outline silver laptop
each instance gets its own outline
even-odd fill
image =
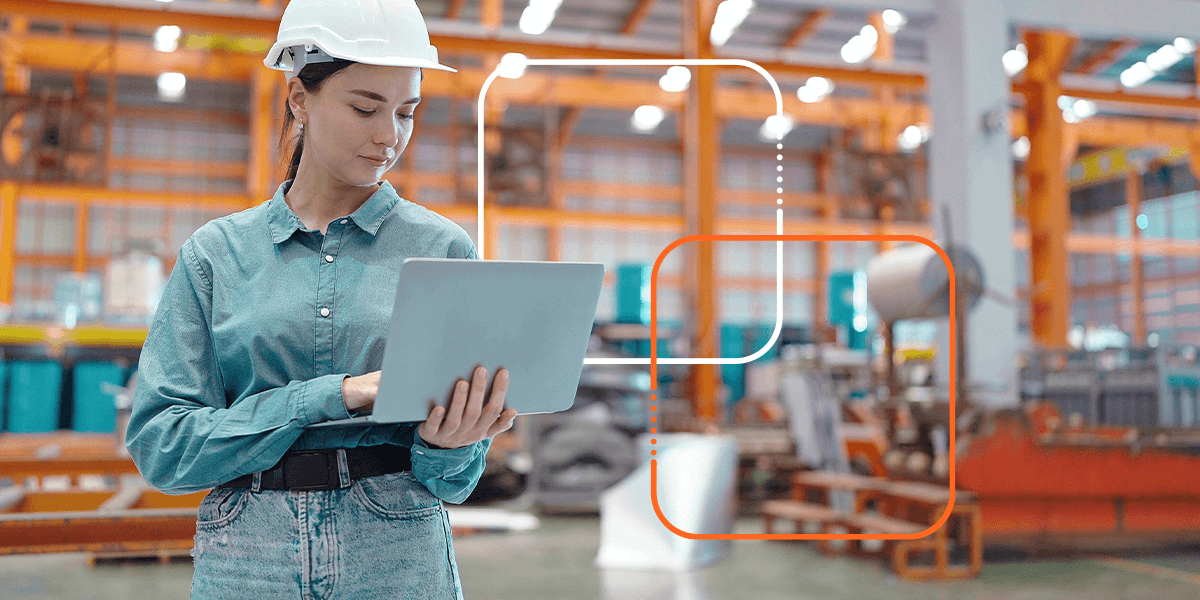
[[[457,379],[469,380],[477,364],[488,369],[487,401],[495,373],[502,367],[510,372],[509,384],[505,399],[506,408],[517,408],[519,415],[563,411],[573,406],[602,286],[605,266],[598,263],[409,258],[402,263],[390,328],[385,348],[379,390],[371,414],[309,425],[315,427],[356,424],[424,421],[428,415],[430,401],[446,406]]]

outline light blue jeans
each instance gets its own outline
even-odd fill
[[[461,600],[463,596],[444,504],[408,471],[350,481],[343,454],[339,453],[341,487],[333,490],[300,491],[241,488],[216,488],[200,504],[193,553],[195,569],[191,589],[192,599],[315,600],[430,599]]]

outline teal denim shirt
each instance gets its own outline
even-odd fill
[[[473,242],[460,226],[434,212],[399,197],[387,181],[350,216],[330,221],[325,233],[306,227],[284,200],[291,180],[284,182],[267,203],[205,223],[182,246],[142,348],[135,397],[125,442],[142,476],[155,488],[170,494],[192,493],[273,466],[286,451],[394,444],[412,448],[413,474],[434,494],[447,502],[462,503],[479,481],[491,438],[457,449],[431,449],[416,433],[418,422],[305,429],[308,424],[349,417],[342,395],[342,379],[380,370],[402,261],[408,257],[478,258]]]

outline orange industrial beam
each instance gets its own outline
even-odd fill
[[[137,173],[146,173],[230,179],[245,179],[251,172],[245,162],[215,161],[187,161],[141,158],[126,156],[112,156],[109,160],[114,171]],[[255,198],[259,195],[258,191],[249,195]]]
[[[142,120],[181,123],[202,123],[206,124],[217,123],[248,127],[251,119],[245,113],[241,111],[158,106],[117,105],[114,109],[114,117],[118,119],[131,120]]]
[[[443,18],[450,20],[457,19],[466,0],[451,0],[448,4]]]
[[[693,85],[689,89],[684,121],[685,167],[684,171],[688,189],[685,211],[688,235],[712,235],[717,233],[717,170],[711,166],[719,164],[719,122],[716,97],[716,74],[712,69],[698,68],[695,72]],[[688,253],[688,272],[692,278],[689,288],[695,311],[692,318],[692,357],[719,357],[718,294],[716,276],[716,250],[712,242],[692,243]],[[709,36],[717,2],[711,0],[681,3],[681,18],[685,57],[692,59],[711,59],[714,55]],[[700,420],[711,424],[721,420],[723,412],[719,403],[720,375],[716,364],[693,365],[690,382],[695,413]],[[728,221],[722,220],[722,225],[733,226]]]
[[[1055,32],[1031,32],[1024,33],[1024,41],[1029,54],[1025,85],[1027,125],[1031,148],[1026,166],[1029,182],[1028,212],[1031,246],[1031,328],[1034,339],[1044,347],[1066,347],[1070,318],[1070,297],[1069,256],[1065,241],[1071,225],[1065,169],[1063,163],[1063,121],[1057,103],[1062,91],[1058,81],[1073,41],[1068,35]]]
[[[1109,42],[1099,50],[1089,56],[1076,68],[1075,72],[1087,74],[1093,74],[1107,68],[1117,61],[1130,50],[1139,46],[1140,42],[1136,40],[1114,40]]]
[[[555,76],[530,73],[517,83],[499,79],[492,92],[519,103],[627,109],[649,102],[677,112],[682,105],[683,95],[664,92],[654,83],[627,81],[615,82],[587,76]],[[224,80],[248,80],[252,73],[263,69],[257,56],[206,53],[181,49],[170,55],[180,55],[169,63],[155,64],[164,54],[139,44],[124,42],[117,45],[116,65],[119,74],[155,76],[168,66],[190,77]],[[905,123],[929,122],[928,109],[922,104],[907,102],[883,103],[873,99],[853,98],[830,98],[815,104],[804,104],[791,94],[784,94],[785,110],[798,122],[849,127],[886,113],[890,122]],[[109,48],[106,43],[77,39],[63,40],[55,36],[27,35],[19,41],[6,40],[4,56],[15,56],[20,65],[42,69],[77,71],[88,68],[91,60],[105,61]],[[1070,126],[1080,132],[1080,142],[1092,145],[1117,145],[1150,141],[1187,145],[1196,127],[1176,121],[1124,118],[1094,117]],[[717,94],[717,113],[724,118],[758,119],[774,113],[774,99],[767,93],[725,86]],[[488,72],[466,69],[453,76],[431,71],[423,84],[427,96],[475,99]],[[1110,92],[1120,101],[1149,105],[1189,105],[1186,99]],[[249,122],[245,115],[228,111],[193,111],[188,120],[215,118],[238,124]],[[118,107],[120,117],[133,113],[151,118],[181,111],[164,108]],[[1014,135],[1021,135],[1024,120],[1020,112],[1014,112]],[[1081,97],[1098,96],[1099,92],[1072,90],[1068,93]]]
[[[1189,96],[1175,96],[1140,94],[1121,91],[1106,91],[1081,88],[1061,88],[1061,93],[1072,97],[1089,99],[1097,101],[1119,103],[1136,105],[1184,109],[1188,111],[1200,111],[1200,98],[1195,95]],[[1014,89],[1018,88],[1019,84],[1014,86]]]
[[[274,92],[277,81],[274,73],[269,73],[264,69],[255,69],[251,78],[250,101],[250,125],[248,129],[248,151],[247,161],[244,165],[247,196],[255,198],[271,195],[272,170],[271,157],[271,116],[275,110],[274,103]]]
[[[17,185],[10,181],[2,181],[0,185],[0,301],[11,306],[13,299],[13,286],[15,270],[15,245],[18,193]]]
[[[1133,318],[1134,342],[1137,347],[1146,343],[1145,298],[1144,263],[1142,254],[1136,244],[1132,255],[1131,266],[1131,279],[1134,310]],[[1143,193],[1141,174],[1135,170],[1126,175],[1126,197],[1128,209],[1129,226],[1133,239],[1138,242],[1141,238],[1141,230],[1137,223]]]
[[[190,78],[220,81],[247,81],[253,72],[264,69],[260,59],[249,55],[180,48],[170,53],[158,52],[149,45],[125,41],[111,45],[107,42],[70,36],[55,36],[40,34],[23,36],[18,40],[7,40],[0,49],[13,56],[16,62],[40,69],[77,72],[100,72],[113,68],[120,74],[155,77],[164,72],[179,72]]]
[[[558,124],[558,131],[556,141],[557,148],[560,152],[567,147],[584,109],[582,106],[571,106],[566,109]]]
[[[816,290],[813,300],[813,323],[815,327],[822,328],[828,323],[828,278],[831,267],[831,247],[829,242],[821,240],[815,243],[815,268]],[[833,166],[830,154],[826,152],[819,156],[815,164],[817,192],[828,196],[834,188],[834,177]],[[835,200],[822,203],[820,215],[823,220],[830,221],[838,219],[838,204]],[[791,234],[797,233],[789,227],[786,233]]]
[[[500,28],[503,24],[503,0],[481,0],[480,11],[480,22],[486,28],[494,30]]]
[[[634,8],[626,18],[619,32],[624,35],[633,35],[648,16],[655,0],[639,0],[638,4]]]
[[[130,190],[61,185],[5,182],[1,185],[11,185],[17,198],[51,202],[72,202],[83,201],[108,204],[135,204],[180,205],[199,207],[224,208],[234,210],[243,210],[246,206],[246,196],[229,194],[187,193],[186,194],[162,191]]]
[[[239,4],[235,6],[192,2],[178,5],[171,3],[153,3],[125,4],[93,2],[85,0],[6,0],[0,7],[0,13],[22,15],[30,18],[65,23],[83,23],[108,26],[127,24],[175,25],[186,31],[256,36],[272,39],[276,37],[282,11],[278,8],[262,8]]]
[[[76,22],[117,26],[130,23],[145,23],[153,25],[176,25],[188,31],[260,36],[272,40],[277,34],[280,12],[276,9],[222,6],[190,3],[178,5],[167,3],[152,7],[94,3],[84,0],[7,0],[0,8],[1,14],[13,14],[60,22]],[[586,46],[575,47],[528,41],[433,33],[429,38],[442,54],[461,53],[476,55],[494,53],[517,52],[540,58],[645,59],[665,59],[673,56],[653,52]],[[925,87],[925,78],[922,74],[884,72],[872,69],[857,69],[763,61],[759,65],[776,75],[810,76],[817,75],[831,78],[843,83],[888,84],[900,87]]]
[[[784,48],[800,48],[806,40],[814,34],[822,22],[832,15],[833,10],[826,8],[819,9],[808,11],[794,29],[791,30],[781,45]]]

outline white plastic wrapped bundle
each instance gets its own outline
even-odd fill
[[[868,300],[882,319],[889,322],[907,319],[921,319],[949,316],[949,273],[943,257],[930,247],[918,243],[894,249],[872,258],[866,268]],[[943,248],[952,260],[960,288],[957,302],[965,302],[968,309],[978,304],[983,292],[983,274],[978,261],[970,252],[961,247]]]

